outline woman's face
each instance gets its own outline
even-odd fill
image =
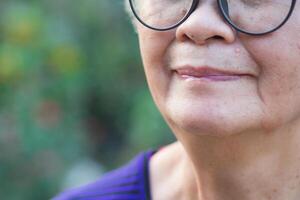
[[[235,32],[221,17],[215,0],[207,0],[200,4],[188,19],[176,29],[164,32],[153,31],[139,24],[137,26],[141,52],[147,80],[155,102],[164,117],[171,127],[186,132],[197,134],[211,134],[219,136],[249,131],[271,131],[296,120],[300,121],[300,6],[298,2],[292,16],[284,26],[273,33],[256,37]]]

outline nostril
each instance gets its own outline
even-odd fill
[[[224,38],[220,36],[216,35],[217,36],[213,36],[213,39],[224,40]]]
[[[192,34],[183,34],[182,36],[181,34],[180,40],[181,42],[185,42],[185,41],[189,40],[193,41],[198,44],[202,44],[206,42],[204,41],[208,38],[204,39],[206,38],[201,38],[200,36]],[[210,39],[220,40],[224,40],[225,39],[221,36],[217,35],[214,36],[209,38]]]
[[[181,42],[184,42],[188,40],[193,40],[192,37],[189,36],[185,34],[183,34],[183,36],[182,34],[180,38],[179,36]]]

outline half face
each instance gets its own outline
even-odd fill
[[[164,32],[153,31],[139,24],[137,26],[141,52],[147,80],[154,100],[160,111],[172,129],[194,134],[221,136],[250,131],[261,131],[268,132],[293,122],[299,122],[300,113],[300,12],[298,3],[293,14],[287,23],[280,29],[268,35],[255,37],[237,33],[226,23],[220,15],[217,6],[217,2],[212,0],[200,2],[197,8],[187,20],[176,29]]]

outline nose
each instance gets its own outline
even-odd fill
[[[227,43],[231,43],[234,42],[236,36],[236,32],[230,25],[225,22],[220,13],[217,6],[209,3],[204,4],[198,4],[197,8],[193,12],[186,21],[179,26],[176,31],[176,38],[180,41],[185,41],[189,40],[199,45],[203,45],[212,40],[222,40]]]

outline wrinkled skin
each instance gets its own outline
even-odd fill
[[[258,130],[269,132],[294,120],[299,120],[300,108],[300,23],[299,2],[294,13],[286,25],[274,33],[258,37],[249,36],[237,33],[227,24],[223,20],[219,14],[214,1],[205,1],[204,5],[199,6],[186,22],[174,30],[163,32],[152,31],[140,25],[137,28],[144,67],[150,90],[159,109],[169,124],[175,128],[187,132],[200,135],[211,135],[220,136]],[[200,66],[207,65],[226,70],[250,74],[251,76],[242,78],[238,81],[216,82],[197,84],[190,82],[178,80],[173,70],[185,64]]]
[[[194,199],[217,200],[240,200],[267,199],[278,200],[285,199],[294,200],[299,199],[300,193],[299,186],[299,176],[300,160],[298,156],[300,149],[300,18],[299,1],[291,18],[282,28],[270,34],[257,37],[242,34],[235,31],[221,18],[215,0],[206,0],[201,2],[189,18],[176,29],[164,32],[159,32],[148,29],[137,23],[136,26],[140,44],[140,48],[147,81],[155,103],[178,140],[172,147],[168,147],[164,152],[157,153],[151,160],[150,170],[153,199]],[[245,75],[231,81],[213,81],[205,79],[188,79],[178,76],[177,69],[187,65],[201,67],[206,66]]]

